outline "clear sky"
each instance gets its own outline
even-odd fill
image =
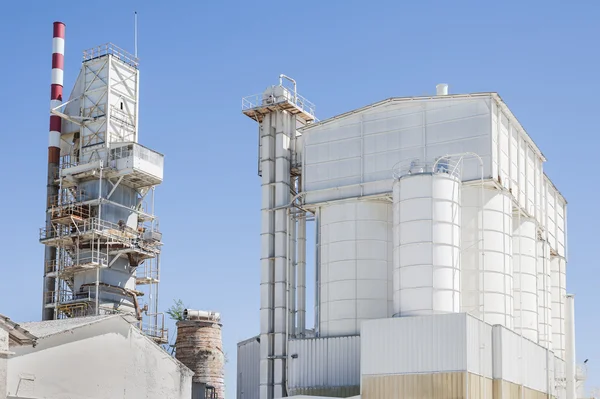
[[[599,83],[600,58],[598,48],[600,3],[593,1],[324,1],[276,2],[270,1],[100,1],[13,1],[0,3],[4,49],[0,58],[2,131],[4,184],[0,197],[1,220],[0,313],[19,321],[40,319],[43,260],[43,247],[38,242],[38,228],[44,224],[52,22],[58,20],[66,23],[65,93],[69,93],[79,70],[82,50],[110,41],[133,52],[133,10],[139,12],[139,53],[141,60],[140,143],[165,154],[165,180],[157,191],[157,208],[165,244],[162,259],[161,306],[164,311],[177,297],[190,307],[222,312],[224,346],[229,358],[226,370],[227,398],[235,398],[236,343],[259,332],[259,282],[260,180],[257,174],[257,125],[240,113],[240,97],[260,92],[284,73],[297,79],[299,92],[316,104],[320,120],[388,97],[433,94],[437,83],[449,83],[451,93],[495,91],[501,95],[548,159],[544,168],[568,201],[568,291],[576,294],[577,355],[580,362],[589,357],[589,386],[600,386],[600,348],[598,344],[600,275],[597,258],[598,196],[597,176]]]

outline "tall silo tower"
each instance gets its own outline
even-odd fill
[[[138,144],[139,96],[139,58],[110,43],[84,51],[81,69],[68,100],[62,97],[65,24],[56,21],[54,28],[51,111],[46,226],[40,231],[40,242],[46,246],[44,272],[43,320],[115,313],[129,313],[135,316],[140,327],[160,343],[167,339],[161,314],[157,312],[160,255],[162,243],[157,218],[154,214],[154,190],[162,182],[164,155]]]
[[[301,209],[289,206],[295,203],[301,190],[300,171],[301,156],[298,152],[300,136],[297,129],[315,121],[314,105],[298,94],[295,80],[281,74],[279,85],[268,87],[263,93],[244,98],[242,106],[245,115],[258,122],[259,156],[258,172],[262,180],[261,270],[260,333],[261,356],[260,361],[260,397],[266,399],[286,396],[286,376],[287,340],[297,331],[303,335],[305,319],[305,261],[306,219]],[[300,248],[297,260],[293,248],[296,242]],[[284,86],[284,80],[291,82],[289,87]],[[294,322],[298,315],[298,327]],[[296,312],[296,298],[299,306]]]

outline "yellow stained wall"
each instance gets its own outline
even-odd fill
[[[417,374],[374,376],[362,376],[361,399],[500,399],[548,399],[545,393],[524,388],[524,396],[521,398],[521,386],[505,381],[494,380],[470,373],[462,372],[455,372],[451,373]]]

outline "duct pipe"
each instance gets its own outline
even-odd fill
[[[48,150],[47,189],[46,220],[46,230],[48,235],[52,230],[51,216],[48,210],[52,204],[53,199],[57,197],[59,188],[55,181],[58,171],[60,159],[60,138],[62,123],[61,118],[56,115],[50,115]],[[54,22],[53,27],[52,56],[51,90],[50,109],[56,108],[62,104],[63,81],[65,37],[65,24],[61,22]],[[55,313],[53,309],[46,309],[45,304],[49,293],[56,291],[56,278],[47,276],[45,265],[56,262],[57,256],[57,248],[50,246],[45,246],[44,281],[42,305],[42,320],[49,320],[54,319]]]
[[[566,399],[576,399],[576,365],[575,361],[576,357],[575,350],[575,331],[574,308],[574,294],[566,294],[565,319],[565,344],[566,380]]]
[[[183,316],[185,320],[207,320],[219,322],[220,320],[220,313],[212,311],[207,311],[188,309],[184,309]]]
[[[273,373],[273,398],[280,398],[285,396],[285,371],[287,336],[287,291],[288,287],[287,270],[289,255],[286,248],[289,242],[288,219],[288,209],[284,208],[275,211],[275,264],[274,287],[274,350]],[[289,148],[291,133],[291,129],[295,129],[291,122],[293,117],[286,113],[277,112],[275,131],[275,207],[282,207],[290,202],[290,163]]]
[[[260,384],[260,399],[271,399],[273,395],[272,391],[273,379],[273,339],[274,299],[274,281],[275,229],[273,208],[275,207],[274,185],[275,179],[275,137],[272,122],[275,118],[275,113],[267,114],[259,127],[259,132],[261,140],[260,153],[260,158],[262,174],[262,201],[261,212],[262,216],[261,231],[261,275],[260,290],[261,294],[260,305],[260,364],[259,368]]]
[[[297,335],[304,336],[306,327],[306,213],[300,215],[298,222],[298,237],[297,235],[298,242],[297,246],[298,252],[297,281],[297,299],[298,303],[297,306],[298,310]]]
[[[297,85],[295,80],[283,74],[280,74],[279,79],[279,85],[282,86],[283,86],[283,80],[284,78],[288,80],[293,84],[294,88],[294,103],[298,102],[297,101]]]

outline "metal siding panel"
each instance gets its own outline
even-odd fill
[[[348,337],[318,338],[291,340],[289,344],[289,355],[298,357],[289,359],[289,375],[288,386],[294,390],[311,388],[328,387],[358,386],[360,382],[360,338],[356,336],[346,336]]]
[[[537,391],[546,392],[547,387],[546,364],[546,350],[535,343],[524,338],[512,331],[496,324],[493,328],[494,354],[494,378],[501,379],[516,384],[522,384],[526,387]],[[551,360],[549,367],[549,372],[553,377],[554,373]]]
[[[237,356],[237,399],[259,399],[259,385],[260,379],[259,375],[260,355],[260,343],[256,340],[256,338],[238,343]]]
[[[467,329],[467,336],[466,341],[467,349],[466,353],[467,357],[467,371],[479,375],[489,378],[493,378],[492,355],[492,326],[470,315],[467,315],[466,323]]]
[[[466,314],[449,314],[447,315],[396,318],[375,320],[363,322],[361,332],[361,375],[401,374],[452,371],[465,371],[467,363],[466,358]]]

